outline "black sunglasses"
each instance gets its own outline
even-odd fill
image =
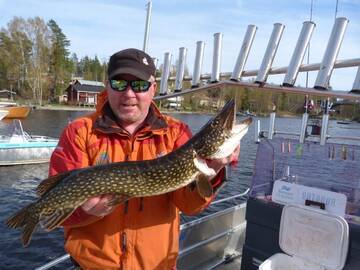
[[[135,80],[131,81],[119,79],[120,80],[111,79],[113,80],[109,80],[111,88],[116,91],[121,92],[125,91],[128,87],[130,84],[131,89],[135,92],[137,93],[144,92],[148,91],[151,86],[151,82],[142,80]]]

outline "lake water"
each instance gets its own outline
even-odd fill
[[[4,220],[11,214],[36,199],[35,188],[41,180],[47,177],[48,171],[48,164],[42,164],[40,165],[32,165],[0,167],[0,248],[0,253],[1,269],[33,269],[42,265],[47,262],[64,254],[62,229],[57,229],[49,233],[38,228],[37,232],[33,236],[30,246],[26,248],[22,247],[20,239],[20,231],[7,228],[4,224]],[[218,195],[218,199],[238,194],[246,190],[250,183],[254,164],[257,146],[254,142],[254,127],[253,124],[248,133],[242,141],[241,148],[240,160],[239,164],[229,169],[228,182]],[[58,138],[61,132],[68,122],[88,112],[56,111],[34,110],[28,118],[22,121],[23,127],[28,133],[36,135],[46,135]],[[336,121],[330,121],[329,128],[329,134],[343,136],[360,136],[360,124],[342,125],[337,124]],[[190,126],[194,133],[210,119],[211,115],[193,114],[174,114],[171,115],[185,122]],[[301,122],[301,118],[278,118],[276,121],[276,129],[289,132],[293,132],[300,129]],[[262,118],[257,118],[261,121],[262,130],[267,130],[268,126],[268,119]],[[0,131],[6,128],[9,123],[10,122],[0,121]]]

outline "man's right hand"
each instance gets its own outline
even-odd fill
[[[103,195],[91,198],[84,202],[81,206],[82,210],[84,211],[88,214],[96,216],[101,217],[105,216],[109,214],[115,209],[116,205],[114,206],[109,206],[109,202],[115,199],[116,197],[115,195],[111,194],[105,194]]]

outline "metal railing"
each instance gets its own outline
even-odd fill
[[[197,41],[196,46],[196,52],[192,76],[184,76],[185,52],[188,50],[182,46],[179,50],[179,59],[177,67],[178,72],[175,77],[168,74],[170,63],[165,56],[163,68],[165,75],[161,76],[160,95],[165,97],[156,97],[156,99],[162,99],[174,96],[168,88],[167,80],[176,80],[175,91],[177,96],[213,88],[210,84],[202,86],[200,81],[207,80],[211,83],[215,83],[215,87],[222,87],[230,85],[227,79],[233,81],[231,86],[259,88],[273,90],[285,90],[286,92],[320,94],[323,92],[333,92],[324,96],[333,96],[340,95],[345,98],[358,99],[359,97],[355,95],[346,96],[336,91],[328,91],[330,78],[333,70],[337,68],[354,67],[358,67],[357,74],[350,92],[360,92],[360,58],[338,60],[337,58],[345,33],[348,23],[348,18],[340,17],[335,20],[329,40],[321,62],[320,63],[302,64],[306,50],[309,46],[312,35],[316,25],[311,21],[305,21],[299,36],[290,61],[288,66],[284,67],[271,67],[276,54],[285,26],[280,23],[275,23],[263,58],[259,69],[255,70],[244,70],[255,36],[257,29],[256,25],[249,25],[240,49],[234,68],[232,72],[220,72],[222,40],[222,33],[214,33],[214,42],[212,72],[211,74],[201,74],[205,46],[203,41]],[[309,71],[318,71],[316,79],[313,88],[294,87],[299,72],[307,72]],[[281,85],[267,84],[267,77],[274,74],[285,74],[285,77]],[[243,77],[256,76],[255,83],[248,83],[241,81]],[[191,81],[191,89],[182,90],[182,81]]]

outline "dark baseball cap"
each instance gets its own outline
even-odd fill
[[[152,58],[148,54],[143,51],[134,48],[130,48],[117,52],[110,57],[108,68],[108,78],[112,79],[118,75],[123,74],[130,74],[139,78],[146,81],[154,82],[156,69]]]

